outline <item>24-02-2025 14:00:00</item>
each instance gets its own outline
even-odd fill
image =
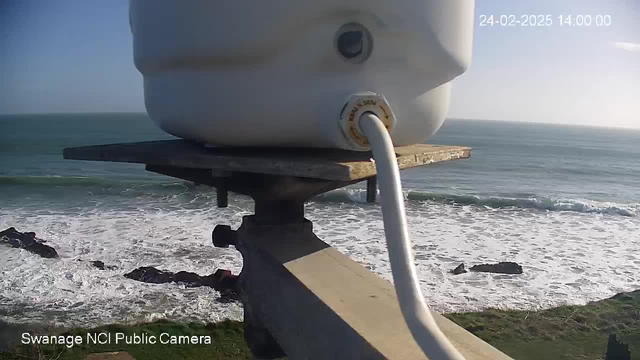
[[[477,26],[484,27],[491,27],[495,26],[502,27],[513,27],[517,26],[524,27],[548,27],[552,26],[571,27],[588,27],[592,26],[603,27],[611,26],[612,20],[610,15],[561,15],[557,16],[547,15],[516,15],[512,14],[494,15],[485,15],[483,14],[478,17],[479,22]]]

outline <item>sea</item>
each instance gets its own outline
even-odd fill
[[[489,308],[538,309],[567,304],[581,304],[640,288],[640,131],[635,130],[526,123],[449,119],[428,143],[471,146],[472,158],[401,171],[408,219],[418,275],[427,304],[439,312],[473,311]],[[237,228],[244,216],[252,213],[253,202],[247,197],[231,194],[228,208],[216,208],[215,189],[144,171],[144,165],[64,160],[62,154],[65,147],[172,138],[157,128],[145,114],[43,114],[39,115],[0,115],[0,231],[11,226],[20,231],[31,231],[59,251],[59,259],[48,259],[0,244],[0,320],[25,323],[38,322],[71,327],[165,319],[192,321],[242,320],[242,305],[224,300],[211,288],[187,288],[179,284],[147,284],[125,278],[123,274],[143,265],[176,272],[183,270],[208,275],[221,268],[238,274],[243,262],[235,248],[214,248],[210,236],[215,225],[224,224]],[[305,208],[318,236],[385,279],[392,281],[379,204],[367,204],[363,183],[315,197]],[[448,272],[461,263],[467,265],[514,260],[525,269],[522,275],[471,273],[454,276]],[[90,265],[95,259],[118,268],[102,271]]]

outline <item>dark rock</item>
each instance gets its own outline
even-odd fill
[[[467,272],[463,263],[462,263],[459,265],[454,269],[450,271],[453,275],[457,275],[462,274]]]
[[[220,303],[226,303],[237,302],[241,301],[240,293],[239,293],[237,285],[237,276],[231,275],[229,271],[225,270],[217,270],[215,274],[207,275],[209,276],[202,277],[202,286],[212,287],[220,293],[220,297],[216,301]],[[229,272],[230,277],[222,279],[222,281],[216,279],[216,274],[221,271]]]
[[[225,303],[240,302],[241,300],[240,294],[235,291],[227,290],[225,291],[221,291],[220,293],[220,297],[215,300],[219,303]]]
[[[213,280],[214,286],[213,284],[214,289],[220,291],[236,289],[237,288],[238,276],[233,275],[231,272],[232,271],[219,269],[213,274]]]
[[[124,275],[126,277],[130,279],[148,283],[165,283],[174,282],[175,274],[170,272],[159,270],[153,267],[139,267],[131,272]]]
[[[153,267],[140,267],[124,275],[126,277],[130,279],[148,283],[168,283],[173,282],[182,284],[188,287],[194,287],[207,286],[221,292],[221,299],[226,299],[222,302],[235,301],[240,301],[237,289],[237,277],[227,270],[218,269],[215,273],[207,276],[201,276],[195,273],[183,271],[176,273],[160,270]]]
[[[15,248],[21,248],[45,258],[57,258],[58,254],[54,248],[44,244],[45,240],[37,239],[35,232],[29,232],[21,233],[12,227],[0,232],[0,242],[11,246]]]
[[[238,276],[232,274],[231,271],[227,270],[218,269],[214,274],[207,277],[212,280],[213,288],[221,293],[221,295],[218,301],[223,303],[227,303],[237,301],[241,301],[240,295],[238,289]]]
[[[496,264],[487,264],[475,265],[470,268],[470,271],[477,272],[488,272],[492,273],[513,274],[522,274],[523,272],[522,266],[514,262],[500,262]]]
[[[174,282],[176,282],[184,284],[188,286],[192,286],[196,287],[198,286],[202,286],[201,281],[202,277],[197,274],[191,272],[181,271],[177,273],[176,273],[174,277]]]
[[[91,261],[91,265],[101,270],[113,270],[117,269],[117,266],[109,265],[105,265],[104,262],[100,261]]]

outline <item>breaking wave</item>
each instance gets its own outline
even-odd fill
[[[423,202],[427,201],[445,204],[476,206],[497,209],[533,209],[551,211],[570,211],[584,213],[607,214],[634,217],[640,214],[640,204],[621,204],[609,202],[601,202],[584,199],[571,199],[549,198],[541,196],[533,197],[491,197],[415,191],[405,191],[405,198],[411,202]],[[326,202],[347,202],[366,203],[366,189],[340,189],[318,196],[315,201]]]
[[[512,196],[498,197],[416,191],[407,190],[404,198],[411,202],[433,202],[443,204],[475,206],[496,209],[533,209],[549,211],[570,211],[582,213],[607,214],[634,217],[640,215],[640,204],[635,203],[627,204],[580,199],[555,198],[542,196],[526,196],[516,194]],[[201,195],[210,193],[215,195],[215,189],[196,185],[186,181],[165,181],[145,179],[140,180],[94,177],[67,176],[0,176],[0,185],[15,185],[31,187],[40,187],[95,188],[113,190],[120,195],[126,190],[140,190],[146,193],[186,193],[196,192]],[[366,203],[366,189],[347,188],[332,191],[318,196],[313,201],[334,203],[339,202]]]

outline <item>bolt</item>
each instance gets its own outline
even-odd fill
[[[230,226],[226,225],[217,225],[214,229],[212,233],[212,241],[215,247],[227,248],[231,245],[235,246],[237,241],[237,235],[235,230],[232,230]]]

